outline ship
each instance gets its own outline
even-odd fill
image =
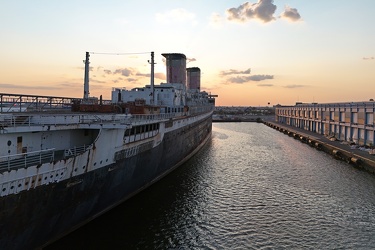
[[[148,61],[151,66],[150,83],[144,86],[131,89],[121,88],[112,88],[111,100],[89,96],[89,75],[90,53],[86,51],[83,98],[74,98],[0,93],[0,249],[29,249],[42,248],[113,208],[153,184],[184,163],[196,153],[210,140],[212,132],[212,116],[217,95],[212,95],[200,89],[201,72],[198,67],[186,68],[186,55],[179,53],[163,53],[166,65],[166,83],[154,84],[154,51]]]

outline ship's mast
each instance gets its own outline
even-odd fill
[[[88,100],[89,96],[89,66],[90,62],[89,61],[89,56],[90,58],[89,52],[86,52],[86,59],[84,61],[85,65],[84,82],[84,93],[83,98],[84,100]]]
[[[156,105],[156,98],[154,88],[154,64],[155,66],[154,57],[154,52],[151,52],[151,61],[148,62],[151,64],[151,80],[150,78],[151,86],[151,92],[152,98],[151,105]]]

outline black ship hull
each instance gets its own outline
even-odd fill
[[[131,157],[119,160],[112,164],[60,182],[42,186],[32,189],[0,198],[0,249],[32,249],[44,246],[114,207],[152,184],[167,174],[187,160],[203,146],[211,137],[212,119],[209,117],[190,125],[165,134],[162,143],[156,147]]]

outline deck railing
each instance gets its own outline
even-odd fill
[[[177,112],[157,114],[137,114],[133,115],[119,114],[77,114],[73,113],[68,114],[66,113],[61,114],[55,113],[50,114],[36,113],[31,114],[29,113],[0,113],[0,131],[6,127],[31,126],[65,125],[86,124],[102,124],[106,123],[127,124],[133,124],[153,122],[160,120],[165,120],[190,114],[195,114],[195,115],[207,112],[213,109],[211,106],[202,106],[200,107],[193,107],[187,112]]]
[[[68,158],[74,156],[76,156],[83,153],[84,152],[85,152],[90,145],[84,145],[76,147],[75,147],[68,149],[64,150],[64,158]]]
[[[10,171],[10,170],[22,168],[26,168],[30,166],[41,164],[49,162],[53,162],[54,160],[65,159],[76,156],[85,152],[92,144],[90,145],[84,145],[71,148],[63,150],[57,151],[53,148],[45,150],[31,152],[11,155],[5,156],[0,157],[0,172],[6,170]]]
[[[13,169],[17,169],[23,167],[25,168],[29,166],[50,162],[54,161],[55,155],[55,149],[53,148],[51,149],[43,150],[39,151],[24,153],[5,156],[0,157],[0,171],[7,170],[9,171]]]

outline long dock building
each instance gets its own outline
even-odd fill
[[[286,124],[291,126],[300,128],[342,141],[361,146],[368,146],[373,147],[375,143],[374,122],[375,124],[375,102],[371,99],[370,101],[361,102],[328,103],[324,104],[312,103],[308,104],[304,103],[297,103],[293,106],[285,106],[277,105],[275,108],[275,121],[282,124]]]

